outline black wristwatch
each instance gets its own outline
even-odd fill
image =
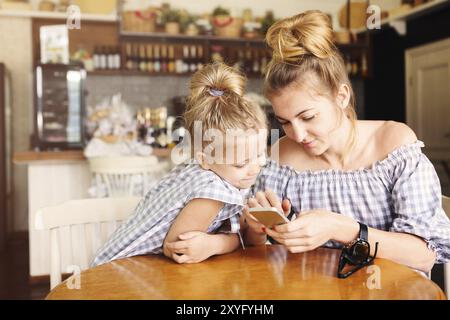
[[[355,265],[362,263],[367,260],[370,256],[370,246],[368,240],[368,228],[365,224],[358,222],[360,227],[359,232],[358,238],[354,240],[345,246],[350,263]]]

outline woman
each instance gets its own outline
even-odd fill
[[[278,163],[271,161],[262,171],[255,186],[255,197],[249,200],[249,207],[274,206],[289,212],[291,207],[298,217],[289,223],[267,230],[246,212],[246,220],[250,227],[246,238],[250,244],[265,243],[267,234],[293,252],[302,252],[312,250],[323,245],[335,247],[347,244],[356,239],[364,225],[368,226],[368,239],[373,254],[375,243],[379,243],[377,257],[389,259],[425,272],[430,271],[435,263],[443,263],[450,260],[450,223],[442,209],[440,184],[433,166],[421,150],[422,144],[411,129],[404,124],[391,121],[356,121],[353,91],[341,56],[333,43],[333,34],[329,18],[319,11],[308,11],[280,21],[269,29],[265,40],[274,52],[266,74],[265,93],[272,104],[276,117],[287,134],[272,147],[272,156]],[[284,199],[282,205],[278,199]]]

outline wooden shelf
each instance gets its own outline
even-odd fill
[[[184,77],[190,78],[194,73],[185,73],[151,72],[153,73],[133,70],[95,70],[87,72],[87,75],[96,76],[144,76],[148,77],[161,76]],[[246,76],[251,79],[263,78],[263,75],[257,75],[251,74]]]
[[[121,31],[119,34],[120,39],[124,41],[151,41],[174,42],[203,42],[226,43],[231,43],[247,45],[254,45],[265,46],[265,42],[263,38],[248,39],[246,38],[231,38],[215,36],[205,36],[201,35],[195,36],[184,35],[182,34],[174,35],[166,33],[157,32],[151,33],[129,32]]]
[[[0,16],[20,17],[27,18],[55,19],[66,20],[67,18],[67,13],[63,12],[36,11],[32,10],[0,10]],[[115,15],[110,15],[82,13],[81,18],[82,21],[97,21],[114,22],[118,21],[117,16]]]
[[[153,73],[133,70],[93,70],[95,71],[91,71],[87,72],[87,75],[98,76],[165,76],[184,77],[188,77],[192,76],[193,73],[179,73],[157,72],[151,72]]]

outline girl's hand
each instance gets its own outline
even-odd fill
[[[282,212],[287,216],[289,215],[291,208],[290,200],[285,199],[281,202],[277,196],[272,190],[268,189],[264,192],[259,191],[255,194],[255,198],[248,199],[248,207],[252,208],[255,207],[273,207],[277,208],[281,212]]]
[[[303,212],[297,216],[297,219],[289,223],[275,226],[272,230],[267,230],[267,234],[280,243],[285,245],[289,251],[293,253],[310,251],[322,245],[333,238],[335,232],[336,224],[335,214],[329,211],[323,210],[311,210],[309,211]]]
[[[290,202],[286,199],[281,202],[273,191],[269,190],[265,192],[257,192],[254,198],[249,198],[247,205],[244,209],[244,214],[243,214],[247,227],[245,239],[247,240],[246,243],[250,245],[264,244],[267,238],[266,235],[266,227],[255,219],[249,212],[248,208],[261,207],[276,207],[280,212],[284,212],[286,216],[290,214]]]
[[[212,248],[213,243],[210,238],[214,236],[200,231],[192,231],[178,235],[179,241],[169,242],[164,245],[164,254],[178,263],[197,263],[205,260],[214,254]]]

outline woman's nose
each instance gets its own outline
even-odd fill
[[[295,142],[296,141],[300,143],[306,138],[306,131],[301,125],[297,124],[293,124],[293,130]]]

